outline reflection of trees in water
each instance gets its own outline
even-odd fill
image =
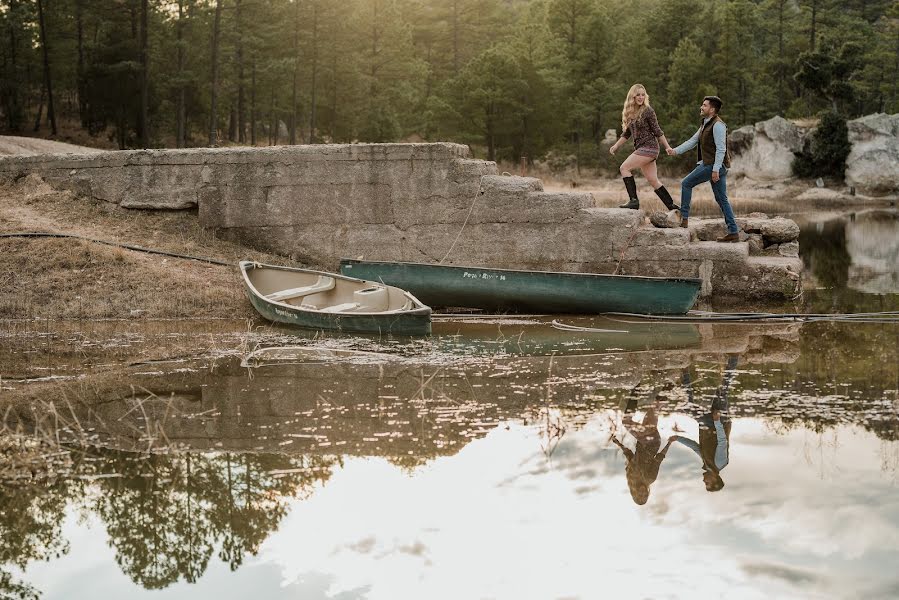
[[[204,573],[215,545],[220,544],[219,558],[235,570],[241,565],[246,554],[255,554],[268,535],[275,530],[287,511],[288,499],[307,493],[314,483],[328,479],[333,459],[244,454],[200,455],[187,453],[179,455],[152,455],[138,461],[120,452],[106,452],[101,457],[101,469],[122,476],[103,480],[94,507],[105,523],[120,566],[133,581],[149,589],[162,588],[180,579],[193,583]]]
[[[821,284],[827,287],[840,288],[845,288],[848,280],[848,274],[851,258],[846,247],[845,224],[842,220],[835,220],[822,223],[816,223],[803,228],[800,235],[800,242],[801,254],[805,268],[810,269]]]
[[[120,568],[136,583],[147,589],[161,589],[181,579],[195,583],[204,574],[215,547],[219,547],[218,557],[236,571],[247,554],[255,554],[264,540],[276,529],[288,510],[289,499],[309,496],[315,483],[327,481],[336,458],[243,454],[202,455],[189,453],[140,455],[114,450],[90,449],[84,462],[88,467],[71,474],[70,482],[85,474],[100,476],[95,486],[72,486],[64,482],[46,486],[0,486],[0,564],[11,564],[23,569],[29,561],[51,559],[68,551],[60,529],[69,499],[81,499],[86,509],[94,511],[104,522]],[[39,598],[39,592],[27,584],[18,584],[0,569],[0,597]]]
[[[27,583],[17,582],[4,566],[13,566],[23,569],[30,561],[50,560],[68,552],[68,544],[61,536],[61,525],[65,515],[65,508],[73,489],[69,482],[57,481],[50,484],[19,484],[0,482],[0,598],[30,599],[39,597],[40,592]]]
[[[730,394],[730,413],[735,418],[748,417],[761,418],[772,432],[783,434],[799,427],[821,434],[843,425],[858,425],[886,442],[899,440],[899,400],[895,385],[899,377],[899,329],[838,323],[816,323],[804,326],[801,338],[803,350],[796,363],[744,365],[733,384]],[[665,412],[675,411],[688,394],[679,383],[680,370],[648,371],[635,384],[642,390],[661,390],[661,405]],[[683,368],[689,374],[695,396],[706,402],[715,397],[724,369],[725,356],[721,354],[718,361],[696,361]],[[631,391],[617,387],[595,389],[597,396],[621,405]]]
[[[899,221],[894,213],[869,211],[849,216],[849,222],[842,218],[806,225],[801,229],[800,240],[801,255],[806,269],[810,270],[822,285],[835,290],[832,300],[834,306],[845,295],[855,301],[869,299],[871,294],[894,293],[896,288]],[[854,293],[849,289],[850,285],[869,295]]]

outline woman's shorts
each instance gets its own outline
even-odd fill
[[[634,153],[640,156],[655,158],[658,158],[659,154],[659,149],[650,147],[644,147],[636,149]]]

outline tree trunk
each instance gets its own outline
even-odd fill
[[[812,11],[811,15],[810,38],[810,48],[811,52],[814,52],[816,47],[816,24],[817,16],[818,0],[812,0],[811,5]]]
[[[76,76],[76,83],[78,99],[78,108],[79,118],[82,128],[88,128],[88,122],[85,75],[84,70],[84,60],[83,3],[84,0],[77,0],[75,6],[77,55]]]
[[[237,44],[236,52],[238,85],[237,100],[237,118],[238,142],[242,144],[246,142],[245,96],[244,87],[243,37],[242,10],[241,0],[236,0],[235,4],[236,12],[236,22]]]
[[[458,73],[459,67],[459,31],[458,4],[459,0],[453,0],[452,36],[453,56],[453,71],[454,75]]]
[[[295,1],[294,20],[293,57],[291,111],[289,133],[289,143],[292,145],[296,144],[297,134],[296,136],[297,122],[297,92],[299,61],[299,11],[300,3]]]
[[[337,121],[338,87],[338,70],[339,66],[338,55],[339,40],[338,38],[337,27],[335,24],[334,31],[334,45],[332,57],[332,83],[330,107],[330,122],[329,133],[332,143],[336,141]]]
[[[376,83],[378,71],[377,59],[378,51],[378,43],[380,40],[380,32],[378,28],[378,6],[376,0],[372,5],[373,12],[372,17],[372,41],[371,46],[370,79],[369,104],[370,110],[376,96]]]
[[[40,127],[40,123],[43,113],[44,102],[45,94],[45,87],[41,86],[41,92],[39,98],[39,102],[33,130],[35,132],[39,131]]]
[[[212,147],[216,147],[217,111],[218,61],[221,12],[222,10],[222,0],[216,0],[211,48],[211,101],[208,146]]]
[[[178,90],[176,116],[176,146],[183,149],[186,145],[186,95],[184,79],[184,0],[178,0],[178,20],[176,25],[177,45],[177,58]]]
[[[23,117],[19,85],[19,70],[17,62],[17,35],[18,30],[13,24],[11,18],[8,26],[8,30],[10,43],[9,47],[10,65],[10,84],[7,90],[4,99],[4,110],[7,120],[9,130],[15,132],[19,131],[22,126]],[[17,11],[16,4],[16,0],[10,0],[8,7],[8,14],[12,14]]]
[[[896,109],[897,95],[897,84],[899,84],[899,31],[897,31],[895,51],[895,59],[892,84],[891,97],[891,104],[894,111]]]
[[[569,21],[569,59],[573,61],[575,56],[575,50],[577,42],[577,25],[579,20],[578,7],[575,3],[571,5],[571,11]]]
[[[318,9],[319,7],[317,2],[312,2],[312,8],[313,12],[312,17],[312,57],[311,88],[310,92],[311,98],[309,143],[316,143],[316,104],[318,53]]]
[[[786,0],[780,0],[778,4],[778,55],[777,72],[778,80],[778,109],[781,116],[785,114],[786,110],[786,99],[784,63],[784,14],[786,7]]]
[[[149,101],[149,55],[148,14],[149,10],[148,5],[148,0],[141,0],[140,29],[140,48],[139,57],[141,68],[140,95],[140,108],[138,128],[139,130],[139,143],[142,148],[148,148],[150,144],[148,107]]]
[[[51,132],[53,136],[57,135],[57,128],[53,101],[52,82],[49,58],[49,50],[47,44],[47,39],[44,15],[43,12],[43,0],[37,0],[40,36],[43,59],[44,84],[47,94],[47,113],[51,126]]]
[[[232,99],[229,111],[229,118],[228,137],[229,141],[233,143],[237,141],[237,112],[233,96]]]
[[[252,63],[252,75],[250,97],[250,142],[252,146],[256,146],[257,140],[257,129],[256,94],[256,61],[254,56]]]
[[[495,161],[495,136],[494,134],[493,109],[492,104],[487,108],[486,125],[486,141],[488,149],[488,161]]]
[[[275,96],[275,91],[273,87],[271,91],[270,110],[271,127],[270,130],[270,145],[278,145],[279,125],[275,111],[275,104],[274,100]]]

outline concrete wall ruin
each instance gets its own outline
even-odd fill
[[[762,249],[785,240],[766,239],[764,227],[744,220],[742,225],[758,239],[734,244],[719,244],[702,235],[709,224],[691,218],[691,229],[661,229],[648,224],[642,211],[596,208],[591,194],[581,192],[547,193],[539,179],[498,175],[495,163],[470,158],[467,146],[438,142],[434,144],[369,144],[108,152],[91,155],[57,155],[0,159],[0,177],[18,178],[35,172],[51,185],[128,208],[157,209],[199,208],[200,223],[220,236],[254,248],[290,256],[309,265],[333,271],[342,257],[563,271],[702,277],[704,297],[787,298],[797,294],[802,264],[795,252],[764,257]]]

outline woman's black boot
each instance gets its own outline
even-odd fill
[[[680,207],[674,204],[673,200],[669,192],[664,186],[660,186],[659,188],[655,190],[656,195],[660,198],[668,210],[680,210]]]
[[[619,206],[620,208],[639,209],[639,201],[637,195],[636,184],[633,176],[628,176],[623,178],[624,183],[629,197],[629,202]]]

